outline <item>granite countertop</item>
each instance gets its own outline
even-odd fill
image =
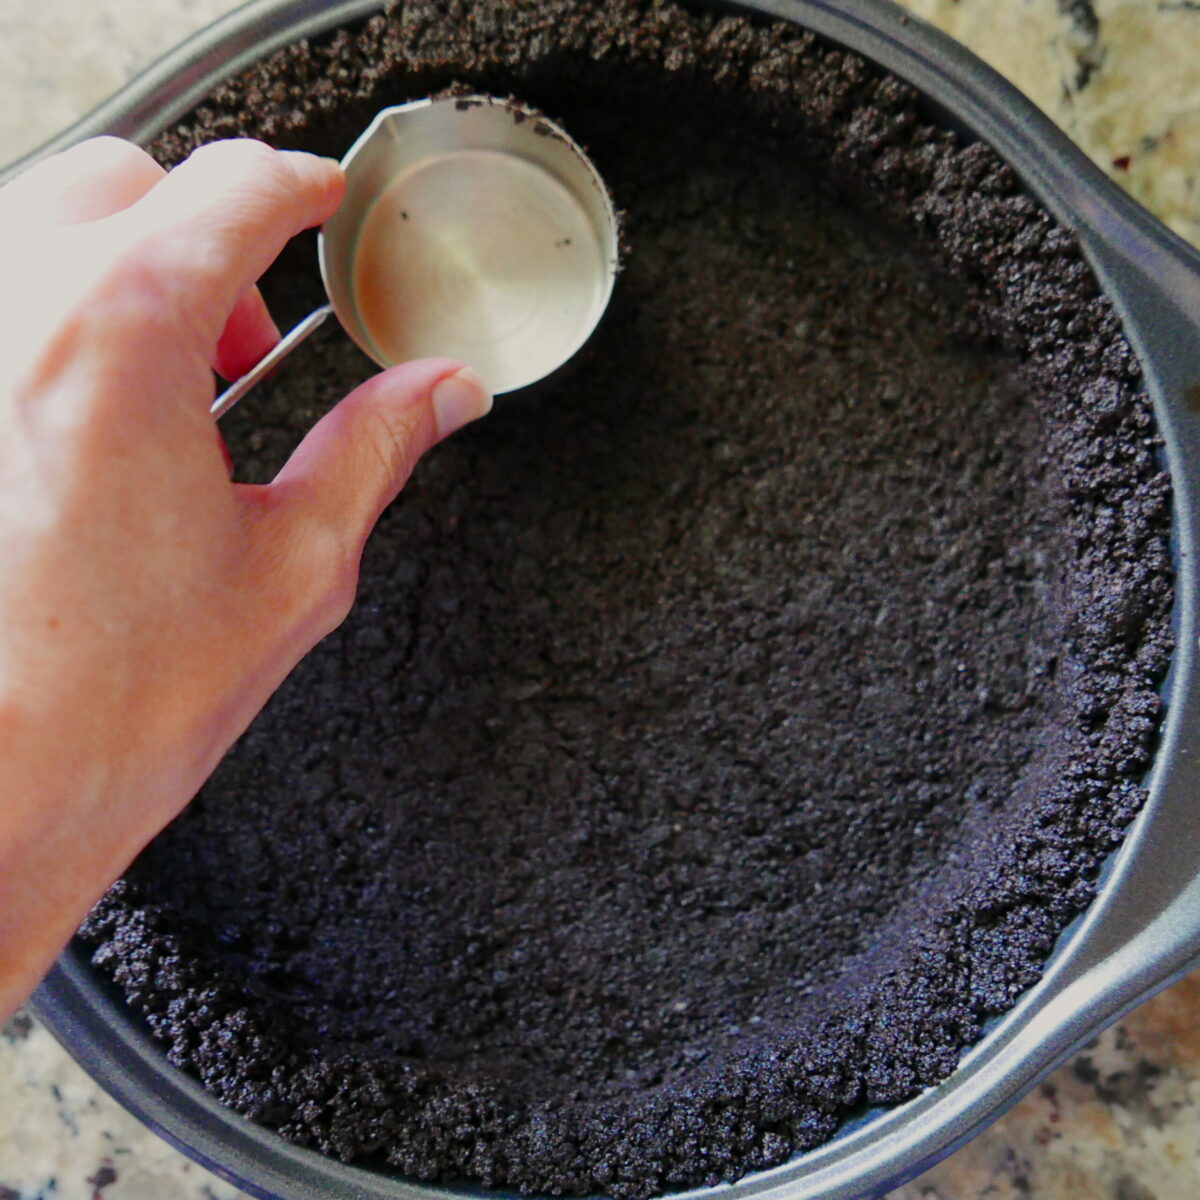
[[[1171,1200],[1200,1195],[1200,971],[1161,993],[1104,1034],[975,1140],[916,1181],[890,1194],[889,1200]],[[1109,173],[1181,235],[1200,246],[1200,4],[1185,0],[904,0],[905,6],[963,41],[1030,95]],[[0,1200],[229,1200],[242,1194],[177,1153],[106,1097],[30,1016],[21,1013],[0,1035]],[[38,4],[0,0],[0,164],[13,160],[87,111],[141,67],[196,29],[237,6],[230,0],[43,0]]]

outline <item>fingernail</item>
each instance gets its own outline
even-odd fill
[[[493,403],[492,395],[478,374],[470,368],[462,368],[458,372],[439,381],[432,390],[432,401],[439,437],[443,438],[489,412]]]
[[[282,150],[278,152],[294,161],[314,161],[342,170],[339,160],[331,156],[315,154],[307,151],[291,150]]]

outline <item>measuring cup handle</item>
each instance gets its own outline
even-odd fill
[[[313,333],[333,312],[332,306],[326,305],[319,308],[305,318],[288,333],[250,370],[234,382],[215,399],[210,411],[215,420],[228,411],[293,350]]]

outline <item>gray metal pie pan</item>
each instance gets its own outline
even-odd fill
[[[1101,1029],[1200,962],[1200,812],[1192,811],[1200,784],[1200,683],[1193,672],[1197,638],[1194,563],[1200,502],[1200,256],[1113,183],[1014,88],[959,44],[883,0],[749,0],[720,7],[790,21],[873,60],[915,86],[947,125],[993,146],[1020,175],[1030,193],[1078,236],[1143,363],[1175,488],[1176,646],[1164,691],[1168,709],[1146,805],[1105,870],[1097,899],[1061,936],[1040,982],[990,1028],[947,1080],[903,1105],[862,1114],[823,1147],[728,1186],[686,1193],[690,1197],[732,1193],[767,1200],[847,1200],[880,1194],[915,1175],[968,1140]],[[159,1134],[217,1174],[256,1196],[306,1200],[335,1196],[367,1200],[440,1200],[481,1190],[419,1184],[371,1170],[345,1166],[298,1147],[232,1113],[167,1061],[162,1050],[90,968],[85,948],[71,946],[36,993],[35,1010],[80,1064],[109,1092]],[[382,9],[382,0],[254,0],[177,48],[60,137],[0,173],[0,182],[46,154],[102,132],[145,143],[197,104],[213,87],[285,45],[361,19]]]

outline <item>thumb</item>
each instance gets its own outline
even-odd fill
[[[438,441],[491,410],[492,396],[476,372],[451,359],[438,358],[409,362],[375,375],[353,391],[312,428],[267,490],[272,521],[288,525],[287,540],[302,562],[320,571],[324,552],[332,548],[342,563],[356,566],[362,548],[378,517],[405,484],[422,454]],[[319,561],[313,562],[305,550],[310,547]]]

